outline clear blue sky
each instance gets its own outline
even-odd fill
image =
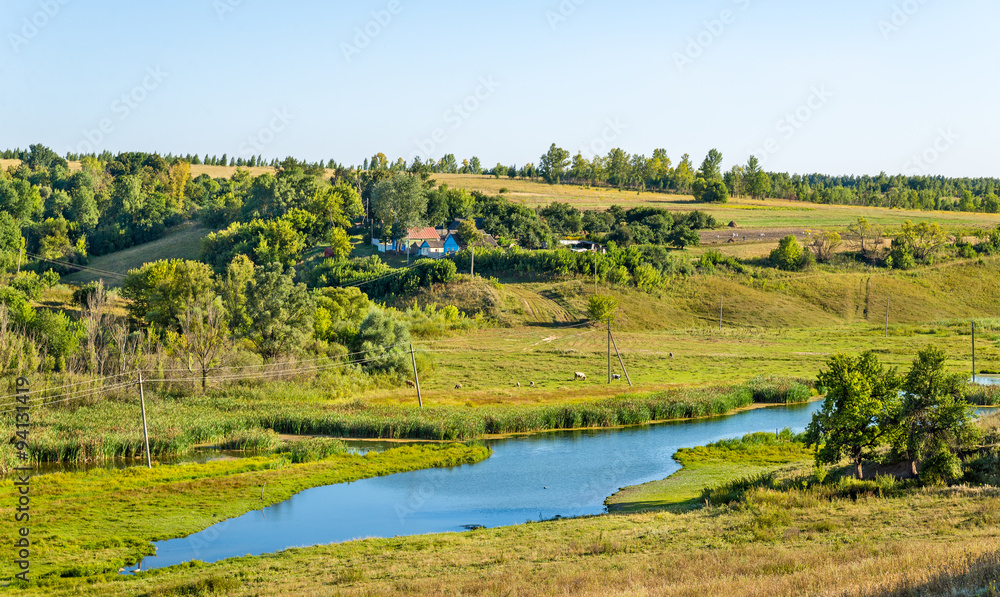
[[[480,157],[484,165],[535,162],[552,141],[574,152],[619,148],[647,155],[662,146],[676,163],[685,152],[698,164],[711,147],[724,152],[726,168],[756,152],[769,170],[839,174],[919,172],[955,176],[1000,176],[994,141],[1000,136],[1000,118],[997,114],[1000,4],[994,0],[852,0],[809,2],[784,0],[646,1],[642,0],[372,1],[175,0],[170,2],[55,0],[9,0],[0,19],[0,81],[0,147],[23,147],[40,141],[62,154],[83,148],[276,157],[293,156],[355,164],[377,152],[410,160],[415,153]],[[377,34],[358,40],[358,28]]]

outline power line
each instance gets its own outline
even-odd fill
[[[53,259],[46,258],[29,252],[25,252],[25,255],[34,259],[51,263],[90,273],[124,279],[127,275],[90,267]]]

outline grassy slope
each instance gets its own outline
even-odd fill
[[[132,269],[140,267],[146,263],[162,259],[197,259],[200,253],[202,240],[209,231],[199,225],[188,223],[172,228],[163,238],[121,251],[93,258],[87,265],[88,267],[121,274],[123,275]],[[83,284],[101,279],[100,275],[92,272],[82,271],[64,277],[63,282],[71,284]],[[104,282],[110,286],[120,285],[120,279],[108,277]]]
[[[473,463],[489,456],[485,448],[452,444],[432,446],[409,446],[364,456],[338,455],[319,462],[295,465],[275,456],[188,465],[158,466],[153,469],[96,469],[86,473],[54,474],[35,477],[31,483],[32,509],[31,533],[35,539],[33,578],[77,569],[88,574],[117,571],[126,561],[147,553],[149,541],[185,536],[223,520],[282,501],[307,488],[428,467]],[[0,506],[0,542],[5,552],[11,552],[16,530],[12,502],[5,499]],[[13,575],[13,563],[5,558],[0,565],[0,579]],[[3,495],[14,495],[13,478],[0,481]],[[266,483],[263,500],[260,488]]]
[[[702,276],[675,282],[659,294],[651,295],[628,289],[604,289],[620,300],[622,317],[615,325],[616,339],[634,382],[640,386],[741,382],[760,373],[813,378],[831,353],[877,350],[885,363],[906,366],[919,349],[930,342],[948,351],[954,371],[972,371],[968,318],[1000,317],[1000,305],[992,298],[1000,295],[1000,259],[986,259],[983,266],[975,262],[955,262],[907,273],[805,274],[788,276],[764,290],[736,277]],[[592,286],[582,280],[506,284],[500,294],[512,328],[489,328],[419,343],[432,352],[436,371],[421,381],[429,404],[484,404],[500,402],[543,402],[606,392],[606,334],[591,326],[565,327],[583,321]],[[991,331],[979,336],[978,368],[998,367],[1000,336]],[[885,298],[890,298],[890,336],[884,337]],[[718,331],[719,296],[724,297],[724,330]],[[571,381],[576,370],[589,374],[586,382]],[[412,400],[408,392],[396,393],[401,401]],[[456,382],[464,384],[461,393],[452,390]]]
[[[673,457],[684,467],[667,478],[625,488],[608,498],[605,502],[610,512],[635,512],[666,508],[676,511],[690,510],[701,505],[700,498],[703,489],[759,473],[770,472],[789,465],[812,463],[813,453],[801,444],[789,442],[776,445],[739,446],[743,449],[728,449],[715,445],[679,450]]]

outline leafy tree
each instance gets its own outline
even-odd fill
[[[197,301],[188,305],[180,319],[181,334],[168,332],[169,344],[177,354],[181,356],[187,370],[192,374],[196,373],[200,375],[202,392],[206,391],[208,374],[220,364],[220,356],[225,350],[228,340],[229,332],[226,322],[225,310],[221,297],[214,297],[210,301],[208,296],[203,296]]]
[[[294,283],[294,268],[284,273],[281,263],[272,263],[265,266],[257,266],[247,288],[246,312],[250,323],[246,337],[259,355],[269,362],[280,356],[301,350],[313,332],[315,305],[305,285]]]
[[[864,258],[870,261],[876,261],[882,252],[882,244],[884,239],[884,235],[881,228],[868,222],[865,217],[859,217],[857,221],[848,227],[847,237],[859,251]]]
[[[570,153],[566,150],[556,146],[554,142],[550,147],[547,153],[542,156],[539,163],[539,172],[546,181],[551,184],[556,184],[560,182],[569,163]]]
[[[25,164],[33,170],[46,169],[50,169],[59,166],[63,168],[68,168],[68,163],[51,149],[41,144],[33,144],[29,146],[29,153],[25,160]]]
[[[458,241],[464,246],[480,246],[483,242],[483,233],[476,227],[475,220],[470,218],[461,222],[457,231]]]
[[[618,308],[618,300],[611,296],[595,294],[591,296],[588,302],[588,317],[593,321],[606,323],[612,321],[616,318],[616,312]]]
[[[826,262],[831,260],[835,250],[843,244],[839,233],[828,231],[819,231],[813,235],[813,242],[811,246],[818,261]]]
[[[32,185],[28,181],[21,179],[10,179],[0,176],[0,211],[8,213],[24,227],[44,212],[44,204],[38,188]]]
[[[695,172],[689,154],[684,154],[677,166],[672,172],[671,181],[671,186],[679,192],[686,192],[690,190],[695,180]]]
[[[410,332],[406,324],[392,315],[373,307],[361,323],[357,334],[350,346],[351,350],[361,362],[364,369],[369,372],[391,374],[401,378],[406,377],[410,367],[409,354],[407,345],[410,341]]]
[[[751,155],[743,171],[744,181],[743,185],[746,192],[753,199],[759,200],[764,198],[770,193],[772,184],[770,177],[760,166],[759,161],[756,156]]]
[[[372,213],[375,218],[382,221],[383,234],[394,241],[404,238],[408,230],[421,224],[427,207],[427,198],[419,178],[402,172],[393,177],[380,182],[375,186],[372,197]]]
[[[777,268],[790,271],[799,270],[809,265],[812,254],[804,250],[794,235],[787,235],[780,240],[778,247],[771,251],[769,258],[770,262]]]
[[[227,266],[224,274],[219,281],[219,291],[228,324],[231,330],[238,335],[245,335],[249,329],[250,321],[247,312],[247,288],[254,275],[254,263],[245,255],[240,254],[235,256]]]
[[[133,319],[165,329],[176,331],[180,329],[180,320],[190,304],[209,302],[215,295],[213,273],[208,265],[200,262],[185,260],[160,260],[129,271],[122,284],[120,295],[129,301],[127,309]]]
[[[22,235],[20,227],[12,215],[6,212],[0,212],[0,269],[8,269],[14,266],[18,262],[18,257],[24,246],[24,239]]]
[[[707,155],[696,175],[692,188],[695,199],[702,202],[727,202],[729,194],[720,171],[722,159],[722,154],[715,149],[711,149]]]
[[[836,464],[845,455],[855,467],[857,478],[863,478],[862,464],[865,459],[871,457],[893,431],[892,418],[899,400],[898,393],[901,381],[894,370],[886,370],[871,351],[854,358],[840,354],[830,358],[827,364],[828,369],[818,373],[818,384],[827,391],[821,410],[814,415],[807,429],[807,443],[816,447],[815,457],[817,464]]]
[[[906,456],[910,463],[911,473],[917,477],[917,463],[943,452],[953,453],[975,437],[971,411],[963,395],[965,382],[961,375],[948,375],[945,370],[946,355],[944,351],[932,346],[928,346],[919,352],[903,382],[903,397],[893,423],[897,426],[893,444],[897,451]]]

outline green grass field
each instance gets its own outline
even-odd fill
[[[869,207],[815,204],[775,199],[757,201],[746,198],[733,198],[726,204],[697,204],[692,196],[650,192],[622,191],[613,189],[572,185],[549,185],[545,183],[474,175],[450,174],[436,174],[432,177],[440,184],[497,195],[502,187],[508,190],[503,196],[531,207],[543,206],[555,201],[568,203],[580,209],[604,209],[615,204],[627,207],[652,206],[675,211],[701,210],[713,215],[722,225],[734,220],[741,228],[793,228],[843,230],[859,217],[864,217],[873,223],[890,228],[897,228],[905,221],[934,221],[949,229],[979,229],[1000,225],[1000,215],[956,212],[904,210]]]
[[[87,267],[124,275],[131,269],[139,268],[146,263],[163,259],[197,259],[201,250],[201,241],[210,231],[194,223],[186,223],[172,229],[162,238],[155,241],[91,259]],[[111,276],[103,277],[96,272],[81,271],[64,277],[63,282],[76,285],[80,285],[101,279],[109,286],[119,286],[121,279]]]

